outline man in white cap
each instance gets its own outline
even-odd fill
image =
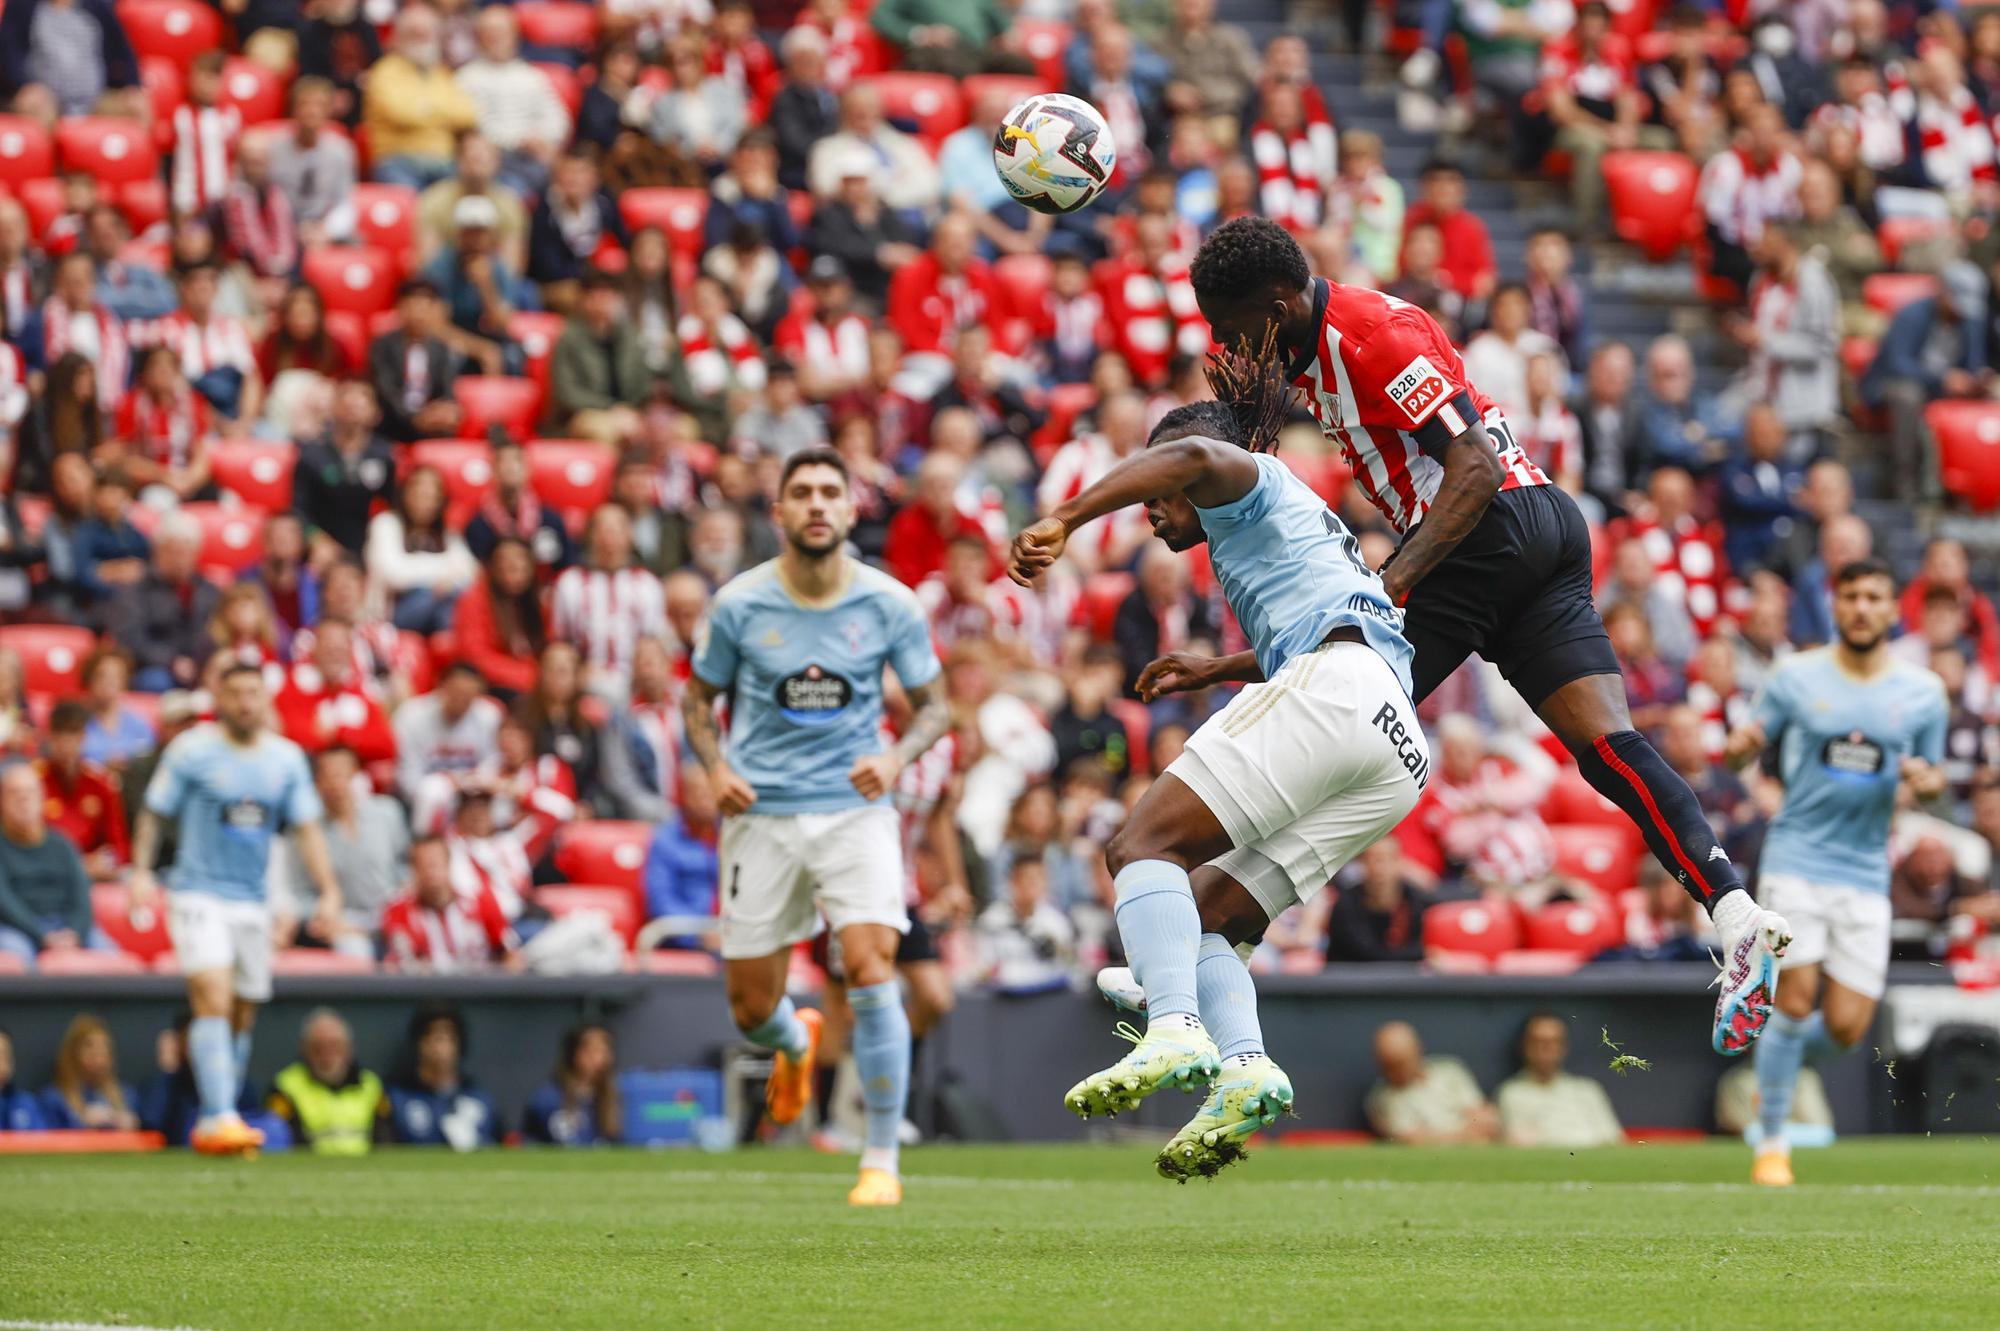
[[[940,188],[938,171],[930,156],[916,140],[889,125],[884,119],[878,90],[864,81],[848,87],[840,102],[840,130],[816,143],[809,158],[808,181],[814,194],[823,199],[836,195],[858,148],[870,158],[872,177],[887,207],[900,211],[927,211],[939,204]]]
[[[476,194],[463,196],[452,209],[456,243],[441,250],[424,271],[424,276],[435,284],[444,300],[453,326],[460,332],[455,349],[480,363],[486,374],[519,373],[522,365],[520,348],[510,340],[506,325],[514,310],[530,299],[521,281],[497,252],[496,233],[500,215],[492,199]]]

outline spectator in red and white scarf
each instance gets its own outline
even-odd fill
[[[1733,147],[1712,157],[1702,171],[1697,197],[1706,222],[1711,271],[1747,290],[1755,270],[1750,251],[1769,223],[1798,215],[1802,164],[1788,147],[1783,117],[1775,106],[1761,104],[1751,109]]]
[[[1571,275],[1573,256],[1569,239],[1559,230],[1544,228],[1530,235],[1526,249],[1527,276],[1524,283],[1530,300],[1529,326],[1558,342],[1570,366],[1584,365],[1588,343],[1586,311],[1580,288]]]
[[[823,37],[824,81],[826,87],[836,94],[844,91],[855,78],[881,71],[884,59],[879,41],[865,17],[858,17],[848,0],[811,0],[800,11],[791,31],[809,26]]]
[[[207,406],[182,375],[177,354],[171,347],[156,346],[141,354],[138,382],[119,407],[116,418],[118,434],[124,445],[124,469],[136,486],[163,485],[181,499],[192,498],[210,483],[210,463],[206,441],[209,419]]]
[[[410,847],[411,888],[385,906],[380,924],[387,967],[400,972],[442,974],[484,970],[499,962],[517,970],[514,958],[518,943],[501,903],[490,887],[473,876],[462,894],[454,870],[454,857],[443,838],[426,835]]]
[[[271,148],[266,136],[252,135],[242,143],[237,159],[237,176],[222,203],[223,233],[231,252],[248,266],[257,281],[259,304],[268,309],[282,298],[300,259],[300,243],[289,199],[271,178]]]
[[[748,0],[720,0],[710,34],[707,57],[709,70],[737,88],[750,106],[752,122],[761,121],[780,82],[778,64],[770,49],[757,35],[755,12]]]
[[[395,706],[409,694],[408,666],[397,629],[388,619],[368,612],[365,573],[353,559],[344,555],[335,558],[321,576],[319,625],[339,623],[348,627],[354,668],[364,691]],[[291,652],[294,661],[308,661],[313,658],[318,626],[301,628],[292,637]]]
[[[125,394],[129,371],[129,347],[122,323],[97,300],[95,267],[89,255],[71,252],[57,264],[49,294],[32,321],[38,326],[23,333],[21,344],[32,370],[45,370],[70,352],[76,352],[92,365],[95,374],[99,407],[107,414],[115,414]]]
[[[704,274],[695,280],[687,311],[678,322],[677,333],[690,386],[702,397],[715,398],[733,388],[760,390],[766,383],[766,368],[759,345],[750,330],[732,310],[727,289],[713,277]]]
[[[1301,88],[1289,82],[1273,81],[1264,84],[1257,118],[1250,130],[1250,151],[1258,171],[1261,208],[1264,215],[1298,233],[1317,228],[1325,212],[1325,196],[1336,180],[1337,145],[1332,124],[1322,108],[1316,119]]]
[[[541,859],[560,827],[575,818],[577,811],[575,781],[566,763],[553,754],[537,755],[532,731],[521,719],[510,717],[501,723],[496,756],[474,772],[470,779],[490,795],[493,827],[513,839],[531,864]]]
[[[477,560],[486,562],[500,541],[513,538],[526,544],[533,554],[535,568],[549,578],[568,566],[575,556],[574,546],[558,512],[542,503],[531,487],[531,476],[525,452],[518,440],[499,432],[492,445],[493,483],[464,529],[467,546]]]
[[[1679,601],[1688,613],[1698,637],[1707,637],[1722,616],[1724,589],[1729,577],[1716,524],[1702,522],[1693,514],[1694,488],[1688,472],[1676,467],[1662,467],[1654,471],[1647,486],[1648,509],[1631,523],[1629,534],[1640,541],[1653,563],[1656,585]]]
[[[1891,68],[1888,80],[1890,103],[1916,131],[1922,180],[1958,206],[1969,204],[1974,187],[1996,181],[1994,134],[1983,110],[1966,85],[1963,68],[1954,52],[1940,41],[1927,40],[1919,44],[1917,58],[1906,65]]]
[[[628,692],[634,647],[641,637],[665,635],[666,629],[663,590],[657,575],[634,565],[630,519],[621,507],[608,502],[593,513],[584,535],[584,563],[565,570],[556,580],[551,601],[549,627],[551,639],[577,645],[587,670],[587,688],[603,697],[620,698]]]
[[[214,262],[200,261],[182,266],[178,282],[180,309],[160,319],[130,326],[129,334],[134,347],[163,345],[177,352],[184,376],[217,411],[222,432],[233,435],[243,434],[260,418],[265,389],[254,349],[244,319],[214,312],[220,277]]]
[[[170,199],[177,216],[197,215],[222,202],[230,187],[232,157],[243,129],[241,114],[234,106],[218,105],[223,89],[225,54],[219,48],[198,52],[189,65],[186,90],[187,102],[173,111],[170,123],[173,136]]]
[[[1135,252],[1099,266],[1097,279],[1115,348],[1124,358],[1135,380],[1146,387],[1161,383],[1176,351],[1205,356],[1210,342],[1208,326],[1197,305],[1185,258],[1172,250],[1172,223],[1160,214],[1147,213],[1137,220]]]

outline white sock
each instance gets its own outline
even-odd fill
[[[899,1148],[893,1144],[889,1146],[868,1146],[863,1149],[860,1159],[860,1169],[865,1170],[880,1170],[895,1175],[899,1173]]]
[[[1737,890],[1725,894],[1716,904],[1711,913],[1711,919],[1725,946],[1733,947],[1761,916],[1762,911],[1747,890]]]

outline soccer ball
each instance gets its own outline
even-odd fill
[[[1114,172],[1117,154],[1110,129],[1102,114],[1092,104],[1068,95],[1051,93],[1032,96],[1008,111],[996,134],[993,152],[996,171],[1012,198],[1029,208],[1048,214],[1070,213],[1087,205],[1101,194]]]

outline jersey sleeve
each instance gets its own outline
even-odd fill
[[[900,592],[889,597],[887,607],[889,658],[899,680],[906,689],[919,687],[936,678],[941,671],[941,664],[935,652],[928,623],[920,605],[914,595]]]
[[[1752,707],[1753,720],[1764,730],[1767,743],[1775,743],[1789,723],[1792,715],[1791,701],[1790,672],[1781,668],[1772,672],[1756,695]]]
[[[173,818],[178,816],[186,800],[188,789],[186,766],[192,732],[172,740],[164,751],[144,794],[144,807],[160,817]]]
[[[284,762],[287,784],[283,811],[285,824],[288,828],[323,821],[324,810],[303,751],[295,745],[289,745]]]
[[[1441,455],[1447,445],[1479,422],[1467,375],[1458,356],[1434,321],[1422,311],[1410,306],[1388,322],[1359,349],[1350,371],[1358,394],[1379,393],[1386,418],[1415,438],[1422,452],[1433,457]]]
[[[719,690],[727,690],[732,687],[739,663],[736,599],[723,599],[711,605],[698,630],[691,664],[692,672],[704,682]]]

